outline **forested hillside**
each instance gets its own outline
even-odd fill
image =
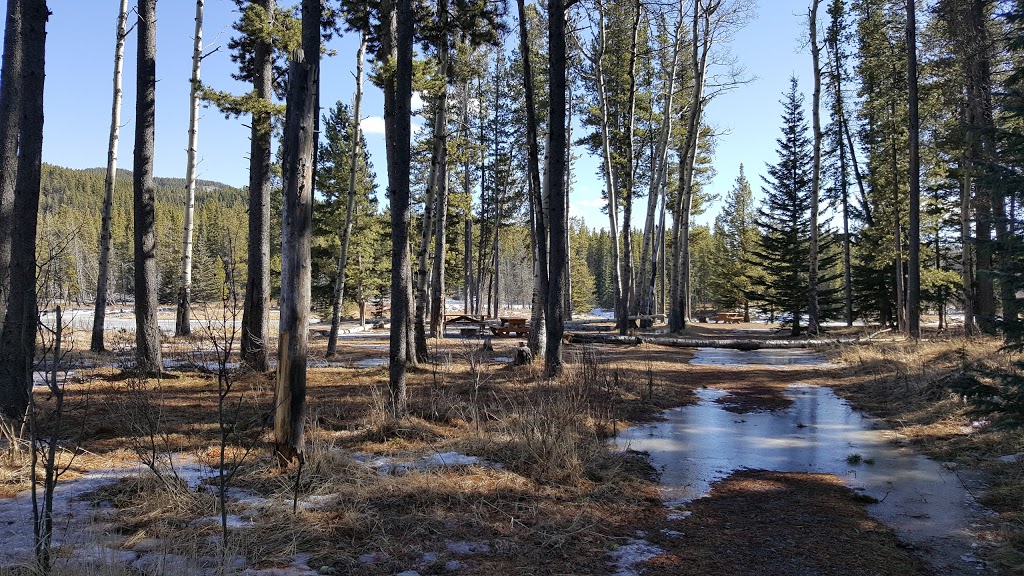
[[[91,304],[95,294],[105,169],[76,170],[43,164],[37,252],[41,268],[40,299],[60,299],[80,305]],[[200,301],[220,298],[226,290],[244,287],[246,234],[246,192],[217,182],[199,180],[197,184],[194,289],[195,298]],[[160,299],[164,302],[173,302],[178,282],[185,183],[181,178],[156,178],[157,218],[157,248],[160,265]],[[110,297],[112,301],[127,303],[133,299],[132,206],[132,172],[127,170],[118,170],[113,204]]]

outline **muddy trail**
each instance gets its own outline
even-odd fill
[[[984,485],[970,473],[916,454],[898,435],[881,422],[855,410],[829,388],[801,383],[806,367],[825,366],[824,358],[809,350],[739,350],[698,349],[690,364],[720,368],[722,386],[697,389],[698,403],[666,411],[662,421],[630,428],[616,438],[618,447],[646,453],[660,475],[661,499],[673,510],[663,524],[652,525],[631,544],[646,550],[646,574],[995,574],[980,557],[994,514],[975,502]],[[777,371],[772,390],[729,385],[729,372],[754,369]]]

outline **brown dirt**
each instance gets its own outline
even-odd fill
[[[782,575],[850,576],[886,574],[892,576],[926,575],[930,573],[924,562],[902,546],[892,531],[872,519],[865,510],[863,500],[834,476],[745,470],[715,484],[710,495],[686,505],[692,515],[680,521],[664,523],[664,530],[673,530],[682,534],[663,533],[651,539],[667,552],[648,563],[644,575],[752,576]]]

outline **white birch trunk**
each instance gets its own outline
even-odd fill
[[[200,67],[203,47],[202,36],[203,11],[205,0],[196,0],[195,26],[192,61],[192,74],[190,82],[189,119],[186,182],[186,198],[184,216],[180,278],[175,336],[186,336],[191,334],[190,323],[190,298],[192,267],[193,237],[193,225],[195,198],[199,108]]]
[[[113,190],[115,186],[120,126],[121,103],[123,94],[122,83],[125,41],[127,36],[128,0],[121,0],[118,21],[114,61],[112,106],[108,148],[108,158],[104,189],[104,196],[99,253],[99,265],[95,307],[90,349],[95,352],[104,352],[105,311],[108,295],[109,273],[109,263],[111,251]]]

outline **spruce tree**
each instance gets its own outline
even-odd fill
[[[778,163],[769,166],[762,190],[765,196],[757,221],[761,234],[758,245],[752,252],[761,267],[771,272],[754,280],[755,289],[759,288],[769,308],[788,313],[791,317],[784,322],[790,325],[793,337],[801,334],[800,315],[806,311],[808,286],[807,279],[810,233],[810,194],[812,163],[811,143],[803,109],[803,96],[798,90],[797,79],[793,76],[790,88],[783,99],[782,136],[777,141]]]

